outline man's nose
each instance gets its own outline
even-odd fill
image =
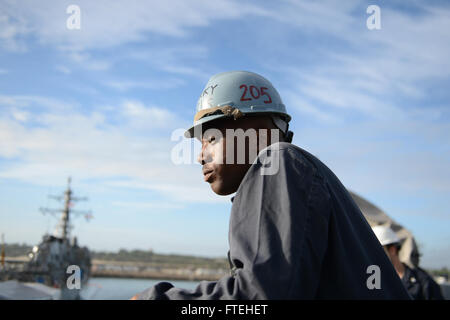
[[[206,149],[207,149],[205,145],[203,145],[201,150],[197,158],[197,161],[202,165],[206,164],[207,163],[212,161],[212,158],[210,154]]]
[[[203,155],[203,148],[198,155],[197,160],[197,162],[201,164],[202,165],[206,164],[205,163]]]

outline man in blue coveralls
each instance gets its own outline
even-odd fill
[[[202,150],[198,158],[203,170],[204,179],[217,195],[229,195],[235,193],[232,204],[229,231],[229,257],[231,274],[216,281],[202,281],[195,290],[175,288],[169,282],[162,282],[135,296],[134,299],[411,299],[369,225],[345,188],[331,170],[314,156],[291,143],[293,133],[287,129],[291,119],[277,91],[268,80],[258,74],[242,71],[219,73],[209,80],[199,99],[193,125],[184,135],[199,139],[202,144]]]

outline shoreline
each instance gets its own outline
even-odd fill
[[[229,275],[229,270],[224,268],[218,268],[204,267],[192,265],[172,265],[153,263],[125,262],[98,260],[94,260],[91,269],[90,277],[95,277],[130,278],[150,279],[161,280],[173,280],[196,281],[200,281],[204,280],[209,281],[214,281],[218,280],[225,275]]]
[[[191,281],[217,281],[222,277],[214,276],[198,276],[194,275],[190,276],[181,275],[166,273],[139,273],[117,272],[92,272],[89,278],[107,278],[140,279],[163,280],[168,280]]]

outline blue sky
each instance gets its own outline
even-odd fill
[[[58,193],[64,188],[67,176],[72,176],[75,192],[91,200],[77,205],[77,209],[92,209],[95,217],[90,223],[78,218],[74,224],[80,243],[97,250],[140,249],[208,256],[225,256],[228,246],[229,197],[216,196],[203,181],[200,164],[174,165],[170,152],[179,141],[171,140],[172,132],[190,126],[198,97],[210,76],[221,71],[248,70],[262,74],[275,85],[293,119],[294,143],[316,155],[331,168],[346,186],[376,204],[415,235],[423,253],[422,265],[434,267],[450,266],[450,98],[450,7],[446,1],[285,1],[48,1],[0,0],[0,229],[8,242],[37,243],[44,232],[52,232],[56,221],[39,213],[38,208],[44,206],[57,207],[46,195]],[[68,30],[66,7],[76,3],[81,9],[81,30]],[[366,8],[374,3],[381,8],[381,30],[368,30]]]

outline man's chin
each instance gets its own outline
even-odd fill
[[[220,184],[219,184],[215,181],[211,183],[210,186],[214,193],[221,196],[226,196],[231,194],[235,192],[237,190],[230,190],[230,188],[224,188],[224,186]]]

